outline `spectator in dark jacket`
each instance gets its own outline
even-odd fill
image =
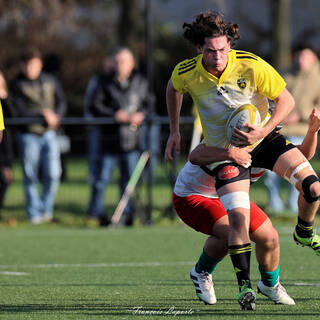
[[[38,224],[45,221],[50,221],[53,217],[54,198],[58,187],[61,173],[60,154],[56,131],[59,126],[61,117],[65,114],[66,108],[66,103],[62,89],[57,79],[53,76],[42,72],[43,63],[41,54],[37,48],[29,47],[22,52],[20,59],[20,72],[11,84],[11,93],[13,104],[13,108],[18,117],[27,117],[38,118],[38,121],[19,128],[18,139],[24,176],[24,187],[26,202],[27,213],[29,221],[34,224]],[[41,167],[42,187],[41,197],[38,192],[38,171]]]
[[[114,55],[114,72],[103,74],[99,77],[96,88],[92,96],[91,101],[88,101],[88,110],[93,117],[113,117],[116,123],[114,124],[101,126],[98,133],[99,141],[96,157],[92,157],[95,161],[93,172],[91,196],[88,211],[89,218],[96,218],[100,220],[103,216],[104,206],[104,191],[109,182],[113,172],[114,166],[117,160],[120,165],[120,185],[122,194],[137,162],[139,154],[140,128],[146,116],[148,103],[148,85],[146,79],[135,70],[135,62],[132,52],[126,48],[121,48]],[[124,212],[124,224],[131,225],[133,221],[133,205],[129,203]]]

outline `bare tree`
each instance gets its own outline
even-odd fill
[[[290,20],[290,14],[291,0],[279,0],[275,1],[271,1],[272,10],[272,14],[273,36],[273,40],[272,61],[274,66],[279,69],[283,69],[286,68],[290,65],[291,61],[290,57],[291,51],[290,43],[291,41],[290,37],[291,33]]]

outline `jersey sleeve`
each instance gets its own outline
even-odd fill
[[[0,103],[0,131],[3,131],[5,128],[3,114],[1,102]]]
[[[257,63],[256,68],[257,72],[256,76],[257,88],[260,93],[268,99],[273,100],[279,96],[282,91],[286,86],[286,82],[276,70],[267,62],[260,58]]]
[[[182,94],[186,93],[187,91],[184,80],[183,75],[180,71],[181,65],[183,63],[179,63],[174,69],[171,76],[171,81],[173,86],[175,90]]]

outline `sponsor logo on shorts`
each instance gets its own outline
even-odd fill
[[[239,169],[237,167],[233,166],[229,165],[231,166],[226,166],[218,172],[218,178],[221,180],[226,180],[234,178],[238,176],[239,174]]]

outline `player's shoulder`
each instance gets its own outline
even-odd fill
[[[200,55],[197,56],[192,58],[190,58],[186,59],[180,62],[176,65],[174,69],[174,73],[178,76],[181,76],[190,72],[193,70],[195,70],[197,66],[197,63],[200,57]]]
[[[249,61],[253,63],[258,62],[264,61],[263,60],[263,59],[257,55],[252,53],[248,51],[240,50],[232,50],[234,54],[235,60],[239,62],[244,61]]]

